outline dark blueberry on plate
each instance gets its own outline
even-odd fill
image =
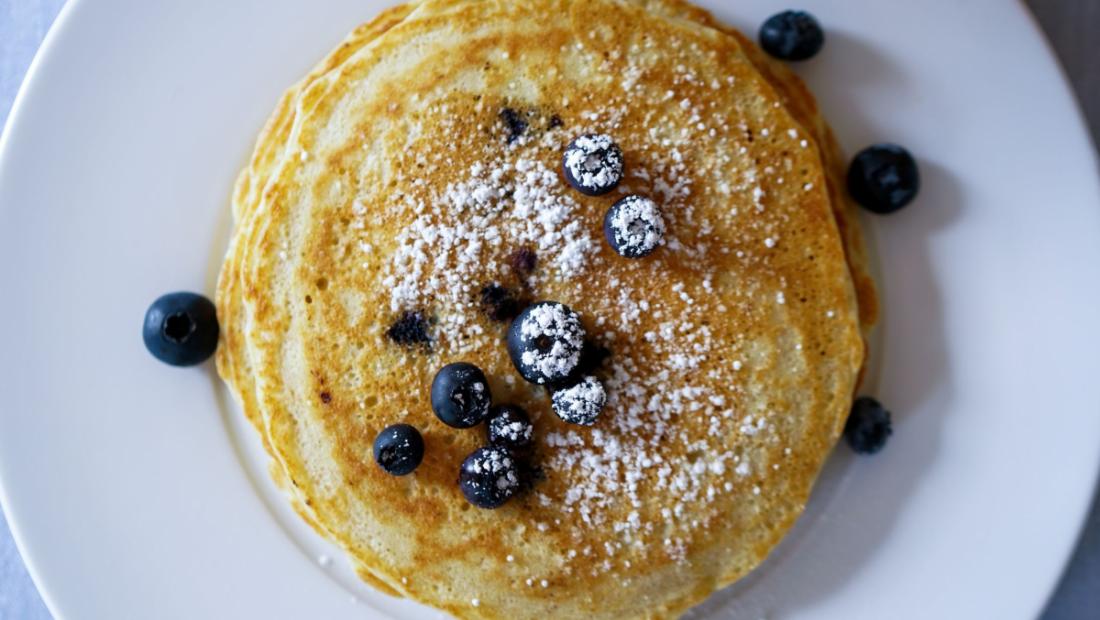
[[[824,32],[816,19],[808,12],[788,10],[772,16],[761,26],[758,37],[760,45],[771,56],[784,60],[795,61],[806,60],[817,54],[824,44]]]
[[[619,184],[623,175],[624,161],[621,149],[609,136],[602,134],[585,134],[574,139],[565,149],[562,160],[564,176],[571,186],[585,195],[594,196],[602,195],[611,191]]]
[[[208,299],[198,294],[186,292],[178,292],[160,296],[146,311],[143,329],[143,339],[146,347],[158,360],[174,366],[191,366],[203,362],[215,352],[218,342],[219,328],[214,304]]]
[[[373,455],[376,462],[385,472],[397,476],[405,475],[414,471],[422,461],[424,453],[424,444],[422,436],[416,428],[407,424],[395,424],[387,427],[377,435],[373,445]]]
[[[480,448],[469,455],[462,463],[459,474],[459,486],[466,499],[473,505],[483,508],[496,508],[502,505],[516,493],[520,485],[519,469],[515,460],[510,451],[500,446],[490,446]]]
[[[552,392],[552,408],[559,418],[568,423],[589,426],[595,423],[606,401],[606,392],[601,382],[593,376],[585,376],[571,386]]]
[[[868,397],[860,397],[854,401],[850,414],[845,426],[844,434],[851,448],[856,452],[862,454],[872,454],[881,450],[892,433],[891,414],[875,399]]]
[[[852,161],[848,174],[848,187],[850,195],[863,207],[875,213],[886,214],[896,211],[910,203],[918,193],[920,184],[919,171],[915,160],[906,149],[898,145],[885,143],[873,145],[859,152]]]
[[[456,428],[470,428],[484,421],[488,415],[491,402],[491,396],[488,382],[482,370],[471,364],[463,362],[447,364],[438,371],[433,380],[430,394],[432,407],[436,415],[443,423]]]
[[[544,301],[529,306],[514,319],[507,334],[507,348],[514,366],[525,380],[542,385],[559,383],[569,378],[579,364],[585,337],[585,332],[578,315],[567,306],[557,302]]]
[[[664,241],[665,223],[658,206],[652,199],[637,195],[628,195],[614,203],[605,216],[603,224],[605,237],[611,247],[619,254],[628,258],[640,258],[648,255],[658,248]]]
[[[487,425],[489,443],[512,449],[522,449],[528,447],[532,441],[534,427],[530,421],[527,414],[522,408],[512,405],[499,405],[491,408]]]

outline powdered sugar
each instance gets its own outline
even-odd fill
[[[503,272],[506,264],[505,256],[517,247],[532,247],[538,252],[540,262],[561,278],[572,278],[585,270],[598,245],[577,215],[578,205],[567,193],[557,176],[539,161],[518,157],[513,161],[505,158],[511,151],[500,158],[470,166],[465,179],[448,185],[441,194],[429,202],[409,196],[405,199],[417,218],[400,233],[383,283],[390,288],[391,311],[414,310],[430,304],[437,311],[440,324],[439,334],[453,343],[481,334],[480,327],[468,321],[476,291],[488,280],[499,279],[491,271]]]

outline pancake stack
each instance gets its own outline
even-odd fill
[[[840,434],[865,358],[864,335],[877,311],[852,204],[843,193],[843,164],[834,140],[802,83],[737,33],[691,5],[673,0],[431,0],[391,8],[361,27],[280,100],[232,194],[236,228],[220,276],[217,303],[222,332],[217,365],[271,455],[271,472],[304,520],[345,549],[363,579],[386,593],[412,598],[464,618],[672,618],[748,572],[774,547],[800,514],[823,462]],[[495,511],[470,506],[455,483],[462,459],[486,442],[484,428],[458,430],[436,420],[428,392],[436,370],[460,360],[484,369],[494,401],[524,407],[535,424],[524,491]],[[520,378],[507,354],[501,299],[510,307],[547,299],[565,303],[579,314],[594,348],[607,352],[593,372],[607,389],[607,404],[593,427],[567,424],[552,413],[547,390]],[[561,174],[562,151],[572,139],[588,132],[610,135],[623,150],[625,179],[607,196],[586,196],[572,189]],[[665,244],[645,258],[624,259],[602,239],[603,213],[627,193],[648,196],[660,206],[666,226]],[[372,461],[371,444],[380,430],[396,422],[414,425],[424,435],[425,460],[410,476],[389,476]]]

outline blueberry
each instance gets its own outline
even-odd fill
[[[429,322],[422,313],[414,311],[405,311],[391,324],[386,333],[387,337],[396,344],[407,346],[419,344],[426,346],[430,345],[431,339],[429,333]]]
[[[782,60],[797,61],[809,59],[820,51],[824,43],[824,33],[818,21],[808,12],[788,10],[774,15],[765,21],[760,29],[758,37],[760,45],[767,53]]]
[[[480,292],[480,303],[482,311],[493,321],[505,321],[510,320],[516,316],[522,308],[522,303],[511,290],[496,283],[484,286]]]
[[[611,355],[611,350],[592,339],[586,339],[583,346],[578,366],[574,372],[574,376],[580,376],[593,373],[600,369]]]
[[[606,401],[606,392],[599,380],[591,376],[585,376],[574,384],[566,388],[557,390],[552,393],[552,408],[559,418],[568,423],[590,426],[595,423]]]
[[[523,136],[528,127],[528,123],[523,113],[511,108],[505,107],[500,110],[499,117],[505,126],[507,133],[507,143],[511,144]]]
[[[531,274],[537,265],[537,255],[535,251],[529,248],[521,248],[511,255],[510,263],[514,271],[521,279]]]
[[[533,435],[533,427],[526,412],[520,407],[512,405],[499,405],[491,408],[487,425],[488,429],[488,439],[490,444],[501,446],[515,450],[525,448],[530,445]]]
[[[507,333],[507,348],[514,366],[525,380],[538,384],[556,384],[569,378],[579,364],[585,336],[585,332],[578,315],[562,303],[544,301],[529,306],[514,319]]]
[[[848,188],[851,195],[857,202],[870,211],[881,214],[888,214],[900,209],[912,201],[918,192],[920,184],[918,167],[912,155],[901,146],[886,143],[873,145],[859,152],[852,161],[848,173]]]
[[[462,463],[459,474],[459,488],[470,503],[481,508],[496,508],[502,505],[516,493],[520,485],[519,469],[513,456],[507,449],[499,446],[490,446],[480,448],[469,455]]]
[[[665,222],[657,205],[652,199],[637,195],[628,195],[614,203],[605,215],[603,226],[606,240],[617,253],[628,258],[640,258],[648,255],[664,242]]]
[[[432,407],[436,415],[443,423],[456,428],[470,428],[484,421],[488,415],[491,402],[491,396],[488,382],[482,370],[470,363],[460,362],[446,365],[438,371],[433,380],[430,393]]]
[[[387,427],[377,435],[373,445],[373,455],[376,462],[387,473],[397,476],[402,476],[413,472],[421,463],[424,453],[424,444],[422,436],[416,428],[407,424],[395,424]]]
[[[177,292],[164,295],[155,300],[146,312],[143,327],[143,339],[146,347],[158,360],[174,366],[191,366],[203,362],[215,352],[218,342],[219,328],[214,304],[208,299],[198,294],[186,292]]]
[[[574,139],[565,149],[562,160],[564,176],[571,186],[585,195],[596,196],[605,194],[613,190],[621,181],[624,166],[622,150],[608,135],[598,134],[585,134]]]
[[[855,399],[843,432],[850,446],[855,452],[863,454],[872,454],[879,451],[885,444],[888,438],[892,434],[891,415],[878,401],[867,396]]]

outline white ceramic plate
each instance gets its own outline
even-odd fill
[[[178,371],[155,362],[144,350],[138,332],[146,305],[163,291],[190,289],[211,293],[229,229],[227,205],[231,184],[275,98],[356,25],[384,6],[368,0],[318,2],[76,0],[66,7],[38,56],[10,119],[0,150],[0,325],[0,389],[0,470],[4,508],[34,578],[58,618],[292,618],[435,617],[437,612],[374,593],[355,579],[339,555],[299,522],[268,482],[258,445],[210,367]],[[1100,461],[1100,326],[1100,204],[1094,155],[1078,111],[1049,51],[1023,8],[1007,2],[806,2],[826,25],[828,42],[820,57],[800,66],[849,152],[874,141],[895,140],[918,154],[925,183],[919,201],[899,214],[865,221],[878,254],[885,313],[875,362],[877,393],[896,413],[895,435],[883,454],[861,459],[839,448],[797,529],[764,566],[692,615],[755,618],[1028,618],[1040,611],[1076,538]],[[713,2],[718,16],[750,32],[783,1]]]

